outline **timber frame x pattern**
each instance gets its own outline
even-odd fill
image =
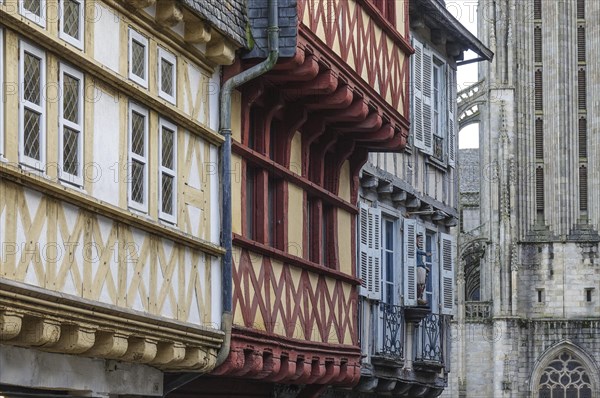
[[[241,226],[244,236],[235,234],[233,289],[234,324],[230,357],[212,374],[251,378],[280,383],[352,386],[360,380],[360,351],[357,332],[357,278],[354,252],[344,263],[338,249],[338,218],[347,217],[351,248],[356,246],[356,220],[360,170],[367,160],[369,151],[402,151],[408,139],[408,55],[413,51],[404,37],[367,1],[360,0],[352,11],[347,2],[301,1],[297,5],[301,20],[295,56],[280,60],[271,71],[241,88],[241,137],[233,142],[232,151],[247,164],[241,170],[242,182],[254,177],[255,213],[268,214],[266,196],[272,180],[276,180],[275,204],[272,217],[278,221],[269,226],[268,216],[248,219],[248,213],[241,215]],[[288,206],[288,183],[303,189],[303,219],[310,223],[311,235],[304,227],[302,248],[295,252],[289,247],[287,218]],[[233,66],[225,70],[223,80],[255,64],[257,60],[238,60]],[[320,10],[332,8],[345,22],[343,27]],[[301,135],[301,148],[293,163],[293,149],[298,131]],[[247,186],[241,184],[241,202],[247,204]],[[322,30],[321,24],[328,33],[325,39],[314,33]],[[360,37],[358,43],[351,38],[355,29]],[[247,166],[257,170],[250,177]],[[335,48],[342,48],[343,53],[336,53]]]

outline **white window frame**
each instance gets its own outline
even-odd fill
[[[160,117],[159,124],[159,174],[158,178],[159,204],[159,218],[170,223],[176,224],[177,218],[177,198],[178,194],[177,187],[177,126],[174,124]],[[173,170],[163,166],[162,161],[162,142],[163,126],[173,132]],[[172,204],[173,214],[164,213],[162,209],[162,194],[163,196],[162,183],[163,173],[173,177],[173,187]]]
[[[65,0],[59,0],[59,37],[68,43],[78,48],[83,50],[84,46],[84,38],[85,24],[84,13],[85,5],[83,0],[69,0],[75,2],[79,4],[79,38],[72,37],[64,31],[64,4]]]
[[[149,48],[148,50],[149,45],[148,38],[139,33],[132,28],[129,28],[128,51],[128,74],[130,79],[144,88],[148,88],[148,84]],[[132,70],[132,55],[133,57],[132,49],[133,39],[144,46],[144,74],[143,78],[139,76],[134,74]]]
[[[59,102],[59,178],[63,181],[74,184],[79,186],[83,186],[83,156],[84,134],[84,75],[79,71],[61,62],[59,68],[59,89],[61,94]],[[65,74],[70,76],[79,80],[78,107],[78,112],[79,120],[77,124],[64,118],[63,112],[64,110],[64,93],[62,92],[64,85],[64,76]],[[78,131],[78,152],[77,156],[78,168],[78,176],[70,174],[64,171],[63,157],[64,143],[64,127]]]
[[[4,112],[5,105],[4,98],[4,57],[4,33],[3,35],[4,30],[0,27],[0,159],[3,159],[4,153],[4,141],[5,137]],[[0,0],[0,4],[3,2]]]
[[[149,122],[149,111],[145,108],[135,103],[131,102],[129,103],[128,118],[128,171],[127,175],[128,193],[128,201],[129,207],[144,213],[148,213],[148,193],[149,189],[148,178],[148,146],[149,142],[148,138]],[[132,115],[133,111],[145,117],[144,130],[144,155],[140,156],[132,151]],[[144,186],[143,203],[136,202],[132,198],[132,180],[133,176],[132,169],[132,165],[134,160],[144,164],[144,175],[143,173]]]
[[[44,88],[46,87],[46,56],[43,50],[20,39],[19,46],[19,79],[20,83],[19,124],[19,162],[32,168],[43,172],[46,168],[46,108]],[[24,91],[24,62],[25,52],[35,56],[41,60],[40,69],[40,104],[35,104],[25,100]],[[26,156],[24,152],[24,119],[25,109],[29,109],[40,114],[40,160]]]
[[[19,13],[26,18],[30,20],[40,26],[46,29],[46,0],[40,0],[40,16],[36,15],[31,12],[24,7],[24,0],[19,0],[18,3],[19,9]]]
[[[169,52],[161,47],[158,47],[158,92],[160,97],[175,105],[176,105],[177,73],[177,59],[175,55]],[[172,95],[162,90],[162,69],[161,64],[163,59],[167,61],[173,65],[173,93]]]

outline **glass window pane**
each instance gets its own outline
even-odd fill
[[[79,39],[81,34],[79,33],[80,27],[80,4],[73,0],[64,0],[63,15],[63,31],[68,35],[74,38]]]
[[[23,8],[28,11],[38,16],[41,16],[41,0],[23,0]]]
[[[40,160],[40,127],[41,116],[40,114],[29,109],[25,108],[24,111],[24,154],[28,157],[35,159]]]
[[[132,54],[131,58],[132,64],[131,69],[133,74],[145,80],[145,46],[141,43],[135,40],[132,40],[131,48]]]
[[[132,185],[131,190],[132,200],[138,203],[144,204],[144,164],[134,160],[132,163],[131,178],[131,183]]]
[[[173,198],[174,178],[171,176],[164,173],[162,175],[162,212],[168,214],[173,215]]]
[[[165,59],[161,57],[161,87],[162,91],[170,95],[173,95],[173,87],[174,65]]]
[[[79,114],[78,116],[79,108],[79,80],[67,74],[63,74],[63,117],[68,120],[74,123],[79,123]]]
[[[41,97],[41,59],[26,52],[24,54],[24,98],[28,101],[39,105]]]
[[[132,127],[131,149],[133,153],[141,156],[145,156],[145,120],[145,116],[133,111],[131,114],[132,119],[131,123]]]
[[[162,166],[172,170],[173,169],[174,153],[174,132],[166,127],[162,127]]]
[[[63,134],[63,171],[69,174],[77,176],[79,175],[78,159],[79,147],[79,132],[75,130],[65,127]]]

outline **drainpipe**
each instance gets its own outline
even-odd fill
[[[222,227],[221,244],[226,249],[222,261],[222,281],[223,291],[222,295],[223,309],[221,321],[221,328],[225,333],[224,341],[217,355],[215,368],[224,363],[230,352],[233,316],[232,311],[232,218],[231,183],[231,98],[233,90],[271,70],[275,65],[279,56],[278,0],[268,0],[268,57],[260,63],[232,77],[225,82],[221,90],[220,105],[220,133],[226,139],[222,145],[220,174],[222,183]],[[165,387],[162,397],[203,375],[195,372],[183,375]]]

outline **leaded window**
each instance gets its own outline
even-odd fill
[[[43,51],[25,42],[20,42],[20,51],[19,67],[21,86],[21,100],[19,105],[20,115],[19,131],[20,161],[29,166],[41,170],[45,170],[45,103],[43,89],[45,85],[45,55]]]
[[[60,9],[59,30],[61,38],[71,44],[81,49],[83,48],[84,12],[84,5],[82,0],[60,0]]]
[[[60,131],[59,134],[59,145],[60,179],[74,183],[82,186],[83,154],[83,86],[84,82],[82,73],[67,65],[60,64],[60,82],[61,93],[60,97],[59,120]]]
[[[176,165],[176,145],[177,137],[175,125],[161,118],[160,123],[160,160],[159,183],[159,200],[160,210],[159,214],[160,218],[166,221],[176,223],[176,200],[177,196]]]
[[[140,211],[147,212],[148,172],[147,173],[148,161],[148,111],[144,108],[134,103],[130,103],[129,112],[129,167],[128,180],[129,206]]]
[[[46,2],[45,0],[19,0],[19,13],[42,27],[46,26],[45,16]]]
[[[592,385],[587,371],[580,361],[575,358],[568,352],[563,352],[555,358],[546,366],[538,384],[538,388],[539,398],[592,398]]]
[[[159,59],[158,72],[159,92],[159,96],[174,104],[176,103],[176,57],[172,54],[160,47],[158,50]]]
[[[148,39],[131,28],[129,31],[129,78],[135,82],[146,88],[148,87]]]

